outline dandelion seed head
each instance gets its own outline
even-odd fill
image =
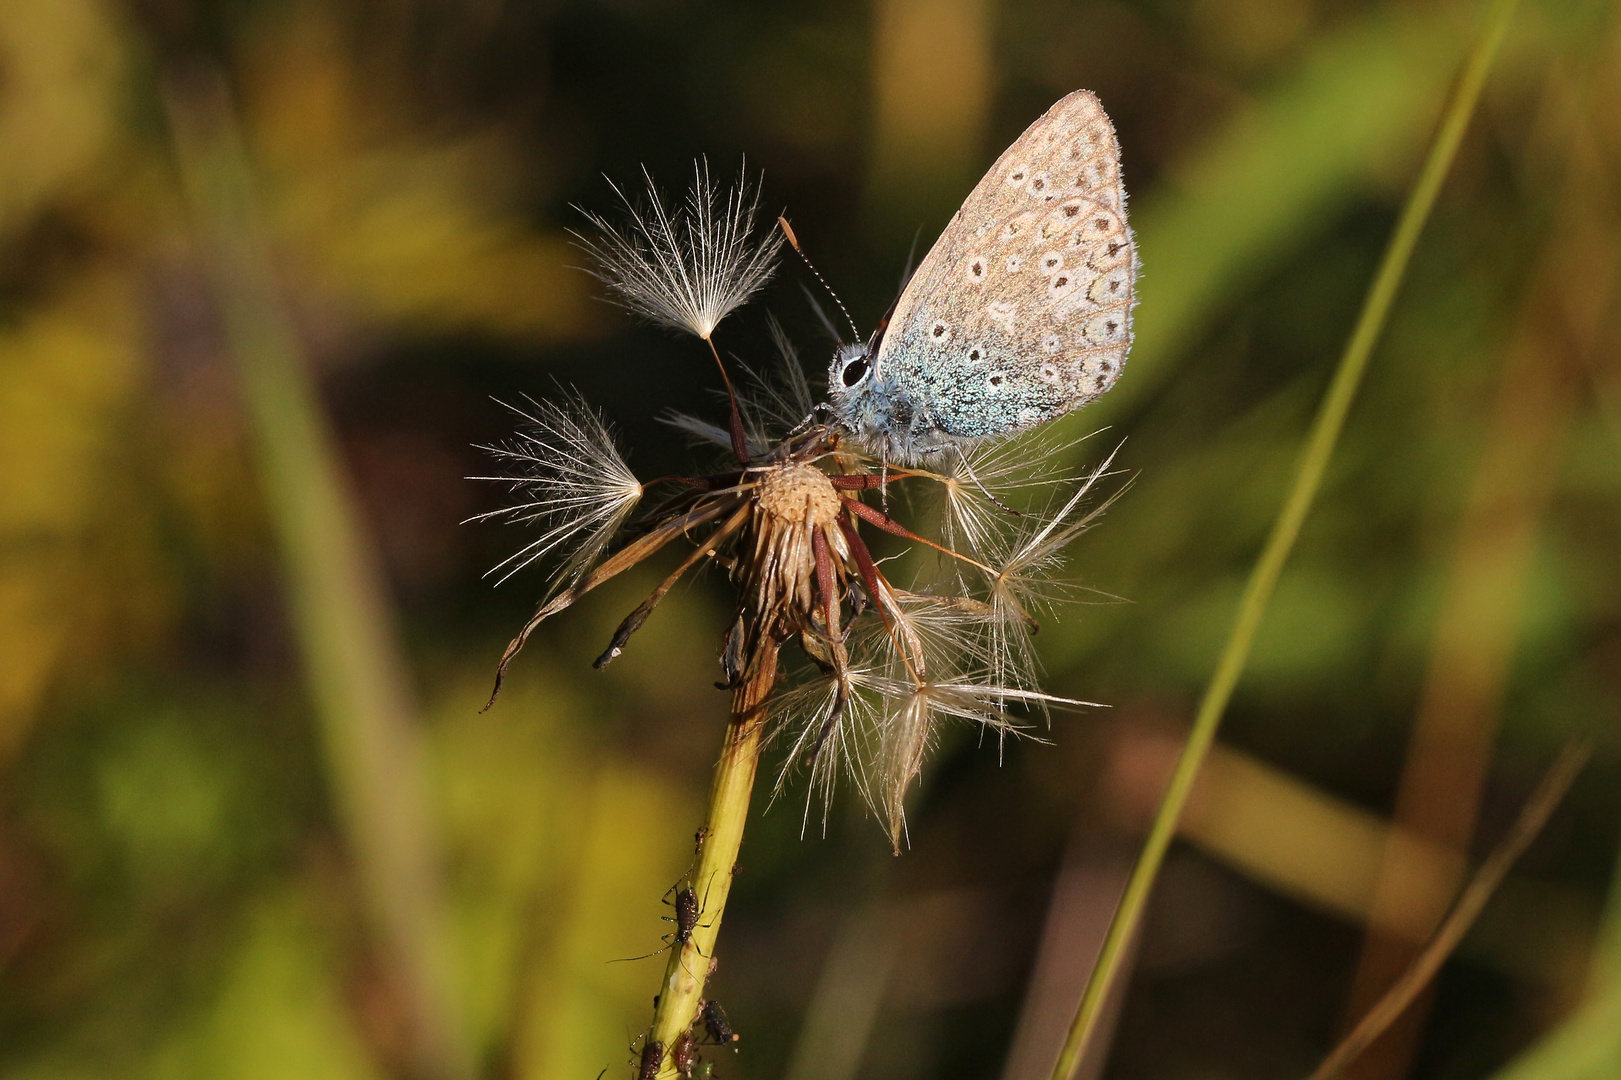
[[[617,223],[591,211],[582,211],[594,232],[573,234],[595,263],[594,274],[607,286],[613,301],[647,320],[709,340],[718,324],[768,282],[776,267],[780,238],[774,229],[758,234],[755,228],[761,190],[758,178],[752,182],[744,170],[736,183],[721,190],[712,179],[706,160],[694,165],[693,185],[681,202],[669,206],[644,168],[646,199],[639,206],[617,184],[612,186],[627,212],[625,220]]]
[[[711,558],[726,567],[737,594],[736,612],[721,655],[728,686],[755,694],[743,717],[762,701],[770,741],[786,751],[774,798],[795,774],[807,775],[804,828],[819,801],[824,831],[837,784],[849,782],[881,821],[898,851],[906,840],[905,800],[945,722],[968,723],[1001,739],[1025,731],[1024,715],[1069,703],[1038,689],[1033,618],[1073,591],[1060,574],[1068,546],[1102,510],[1086,497],[1109,463],[1077,481],[1051,465],[1069,446],[1037,438],[970,449],[939,473],[913,467],[890,474],[890,483],[934,484],[948,506],[942,548],[889,516],[888,490],[876,495],[886,463],[870,457],[834,424],[819,422],[791,345],[776,326],[781,372],[764,379],[745,366],[739,405],[748,451],[708,475],[664,478],[668,491],[624,542],[604,557],[644,493],[600,416],[573,397],[520,410],[526,426],[512,441],[489,449],[514,469],[501,477],[521,498],[483,517],[537,523],[541,534],[496,570],[507,574],[542,559],[553,560],[552,594],[509,648],[503,666],[535,627],[601,583],[668,545],[689,546],[685,558],[651,596],[625,618],[597,666],[610,662],[684,573]],[[697,333],[705,328],[667,287],[698,263],[691,224],[715,198],[702,172],[696,194],[679,213],[656,205],[617,237],[626,269],[658,274],[666,316]],[[956,569],[946,586],[911,592],[896,588],[861,536],[866,527],[932,546]],[[697,418],[676,415],[667,420],[695,438],[735,452],[730,430]],[[777,652],[792,643],[804,657],[797,676],[778,679]],[[748,681],[757,671],[770,671],[771,687]],[[674,255],[661,264],[653,255],[661,243]]]
[[[835,524],[843,502],[825,472],[810,465],[793,464],[771,468],[763,472],[756,496],[756,503],[761,514],[767,517],[824,529]]]
[[[595,562],[642,497],[644,487],[627,465],[606,422],[576,395],[566,395],[561,401],[529,402],[527,410],[508,405],[525,423],[518,433],[506,442],[482,448],[512,471],[498,475],[474,478],[508,484],[518,499],[510,505],[477,516],[471,520],[500,520],[537,525],[540,534],[489,572],[503,580],[540,560],[554,561],[550,591],[554,593],[574,583]]]
[[[817,615],[817,544],[825,544],[829,560],[850,558],[845,539],[836,526],[843,502],[826,473],[804,462],[769,466],[759,471],[753,493],[755,511],[749,555],[740,565],[741,575],[752,611],[770,634],[782,638],[801,633]]]

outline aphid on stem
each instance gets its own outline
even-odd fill
[[[676,929],[662,938],[666,943],[663,947],[641,956],[621,959],[611,962],[633,962],[652,957],[673,948],[679,950],[689,942],[703,912],[698,894],[691,886],[681,887],[679,882],[667,891],[662,902],[673,907],[676,915],[661,917],[666,921],[675,922]],[[672,892],[676,895],[673,904],[669,897]]]
[[[664,1062],[665,1054],[665,1048],[662,1042],[650,1039],[644,1045],[640,1055],[638,1067],[638,1080],[655,1080]]]
[[[715,1045],[728,1046],[740,1039],[740,1035],[733,1031],[723,1008],[717,1000],[710,998],[703,1001],[700,1005],[699,1014],[710,1042]]]
[[[689,1027],[673,1043],[670,1052],[671,1061],[676,1072],[686,1080],[690,1080],[696,1065],[700,1059],[697,1039]]]

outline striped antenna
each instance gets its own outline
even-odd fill
[[[863,337],[842,301],[809,259],[801,247],[796,235],[786,218],[779,215],[778,223],[789,244],[838,307],[852,330],[855,340],[859,342]]]

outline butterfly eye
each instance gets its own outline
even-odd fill
[[[870,368],[869,362],[864,358],[858,358],[844,366],[841,375],[841,381],[846,388],[854,387],[866,376]]]

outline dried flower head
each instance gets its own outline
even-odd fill
[[[775,270],[780,238],[773,229],[760,236],[755,231],[761,187],[742,170],[736,183],[722,190],[712,181],[707,160],[695,162],[693,185],[682,202],[668,206],[645,169],[646,202],[639,205],[610,180],[628,215],[623,223],[614,223],[591,211],[582,211],[596,234],[575,233],[576,239],[597,265],[593,273],[607,285],[615,302],[650,321],[709,340],[716,326],[768,282]]]
[[[1109,463],[1082,478],[1045,474],[1031,460],[1057,457],[1048,439],[1023,440],[965,454],[940,473],[871,458],[835,424],[817,422],[802,370],[786,335],[776,328],[781,374],[771,380],[749,373],[741,393],[732,393],[730,429],[682,415],[671,421],[695,436],[730,448],[736,463],[720,472],[658,480],[654,508],[629,519],[644,488],[625,467],[604,424],[578,401],[535,407],[524,435],[491,451],[524,467],[512,481],[526,500],[485,517],[539,521],[543,533],[499,569],[516,569],[544,556],[557,558],[552,591],[503,655],[495,684],[535,628],[604,582],[678,541],[688,552],[658,588],[623,620],[595,665],[611,664],[680,578],[709,562],[726,567],[738,598],[720,657],[726,687],[748,686],[758,672],[766,672],[765,712],[787,754],[777,790],[801,767],[809,772],[811,797],[830,799],[839,776],[847,776],[881,816],[898,852],[905,834],[904,800],[943,722],[965,721],[1002,737],[1025,730],[1024,714],[1056,705],[1086,705],[1039,691],[1030,641],[1038,614],[1067,592],[1054,578],[1064,550],[1101,511],[1088,497]],[[719,216],[706,171],[681,216],[657,204],[626,233],[599,222],[603,237],[584,242],[610,270],[605,276],[629,307],[704,336],[768,274],[772,248],[745,239],[754,204],[734,188]],[[911,591],[895,586],[866,540],[877,531],[932,552],[956,568],[947,590]],[[948,510],[942,543],[922,537],[889,514],[890,487],[934,489]],[[778,652],[789,643],[805,658],[799,673],[776,685]],[[1020,510],[1007,504],[1034,490],[1054,512]]]
[[[1097,470],[1051,516],[1015,518],[1024,534],[997,566],[923,539],[874,504],[886,483],[944,485],[936,474],[883,466],[846,446],[836,428],[818,424],[772,443],[764,454],[725,472],[663,480],[658,507],[630,526],[617,549],[588,565],[608,550],[599,530],[623,504],[592,496],[567,504],[547,487],[537,501],[552,515],[572,504],[582,523],[574,531],[590,540],[571,549],[565,587],[553,593],[507,650],[502,671],[538,624],[567,608],[600,584],[679,540],[689,551],[647,600],[627,616],[596,663],[601,668],[617,658],[663,597],[689,570],[712,561],[727,566],[739,599],[721,656],[726,685],[735,685],[759,653],[794,643],[808,662],[804,676],[777,689],[768,708],[789,753],[778,788],[798,766],[809,770],[812,793],[828,799],[839,775],[847,775],[881,814],[897,850],[905,837],[904,800],[943,721],[967,721],[1002,736],[1022,730],[1022,713],[1054,705],[1082,705],[1036,690],[1028,639],[1036,623],[1031,611],[1061,596],[1045,577],[1097,510],[1080,511]],[[863,536],[868,528],[934,549],[968,567],[980,586],[971,593],[939,595],[905,591],[891,582]],[[531,561],[567,530],[567,521],[548,517],[542,541],[524,549],[523,561]],[[522,443],[526,454],[568,442],[555,439]],[[543,413],[548,432],[556,430],[570,410]],[[611,485],[628,499],[632,489],[626,473]],[[510,517],[537,516],[527,502],[511,508]],[[579,459],[578,451],[555,449],[560,461]]]

